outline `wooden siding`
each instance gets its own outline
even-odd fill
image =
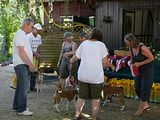
[[[153,36],[154,38],[157,37],[158,33],[158,24],[160,20],[160,1],[158,0],[109,0],[111,1],[106,1],[98,2],[96,12],[96,26],[102,30],[103,32],[104,37],[104,41],[108,48],[112,50],[117,49],[122,46],[122,39],[123,41],[122,35],[123,17],[123,10],[126,9],[136,9],[153,8],[154,10],[154,36]],[[113,21],[114,22],[108,23],[103,22],[103,16],[106,15],[107,15],[107,10]]]
[[[69,4],[69,16],[73,16],[82,17],[94,16],[95,14],[95,12],[85,4],[83,3],[79,4],[75,1],[70,1]],[[65,15],[64,12],[65,14],[64,9],[64,2],[54,2],[53,5],[53,12],[52,16],[55,22],[60,22],[60,16],[64,16]],[[45,14],[44,19],[45,20],[44,23],[45,25],[49,23],[47,22],[49,22],[47,17]],[[46,2],[44,2],[45,8],[47,9],[47,13],[49,8],[48,6],[48,3]]]

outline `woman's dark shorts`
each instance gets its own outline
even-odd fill
[[[78,80],[79,88],[79,98],[84,99],[100,99],[101,98],[101,94],[103,86],[103,84],[92,84],[79,81]]]

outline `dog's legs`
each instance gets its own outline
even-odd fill
[[[55,104],[54,107],[58,113],[59,112],[60,112],[59,108],[59,104]]]
[[[121,111],[123,111],[125,109],[125,105],[123,105],[120,110]]]
[[[120,102],[122,105],[121,109],[119,110],[123,111],[125,108],[125,107],[124,94],[122,93],[120,93],[118,97]]]
[[[40,90],[40,81],[41,77],[40,73],[39,73],[37,81],[37,93],[41,92],[40,91],[39,88]]]
[[[40,85],[38,80],[37,87],[37,93],[41,92],[40,91]]]
[[[41,73],[40,78],[40,89],[39,87],[40,90],[38,91],[42,92],[42,87],[43,79],[43,75]]]
[[[104,107],[105,105],[106,107],[107,101],[108,96],[106,96],[102,106]]]
[[[103,103],[102,107],[103,105],[103,107],[106,106],[107,101],[106,99]]]
[[[37,88],[36,86],[37,90],[37,94],[39,91],[39,80],[37,80],[37,86],[36,84]]]
[[[71,102],[67,101],[66,107],[66,111],[70,110],[69,109],[69,103]]]

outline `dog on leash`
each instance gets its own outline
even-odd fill
[[[114,94],[118,95],[119,101],[121,104],[122,105],[120,110],[123,111],[125,108],[124,94],[124,90],[123,87],[113,87],[109,85],[104,85],[103,88],[103,94],[102,95],[105,100],[103,104],[103,106],[105,106],[107,102],[107,97]]]
[[[60,103],[62,100],[62,98],[66,98],[67,99],[66,110],[68,111],[69,104],[75,97],[78,93],[78,90],[73,90],[67,91],[61,90],[59,87],[55,92],[53,96],[54,105],[54,109],[55,108],[57,112],[60,112],[59,107]]]
[[[69,103],[78,95],[78,90],[76,89],[77,81],[76,77],[77,71],[77,63],[75,62],[76,63],[71,63],[70,68],[70,74],[67,79],[60,79],[59,82],[58,89],[56,89],[53,97],[54,101],[54,106],[57,112],[60,112],[59,107],[59,105],[62,100],[62,98],[66,98],[68,100],[66,106],[66,110],[68,110]],[[75,101],[74,102],[75,104]]]

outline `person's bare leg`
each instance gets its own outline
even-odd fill
[[[98,100],[95,99],[93,100],[92,101],[92,120],[96,120],[97,118],[97,117],[99,110],[100,104],[100,100],[96,99]]]
[[[78,98],[76,106],[76,110],[75,117],[79,117],[82,110],[84,106],[85,102],[85,100],[80,98]]]

